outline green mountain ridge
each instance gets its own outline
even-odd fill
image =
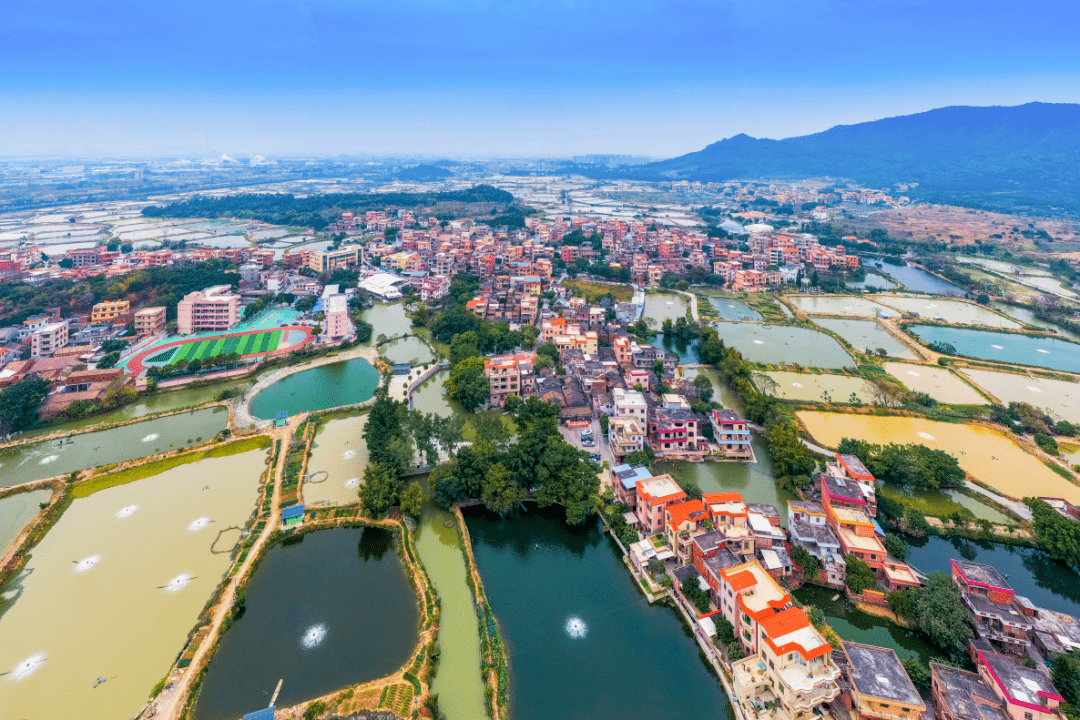
[[[602,176],[652,180],[716,181],[826,177],[848,179],[869,188],[888,188],[901,183],[919,183],[904,193],[917,200],[1012,212],[1026,210],[1080,215],[1080,104],[1031,103],[1014,107],[947,107],[916,114],[850,125],[840,125],[820,133],[780,140],[760,139],[741,134],[710,145],[700,151],[634,168],[620,168],[604,172]]]

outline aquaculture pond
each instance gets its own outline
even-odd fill
[[[319,427],[307,467],[307,475],[302,488],[304,502],[308,505],[340,505],[357,503],[359,485],[368,460],[367,447],[362,435],[367,418],[366,414],[330,420]]]
[[[946,517],[962,508],[968,508],[978,519],[986,519],[999,524],[1010,524],[1014,522],[1009,516],[957,490],[937,490],[922,488],[905,489],[889,483],[879,483],[879,494],[885,497],[902,502],[917,509],[925,515],[932,515],[938,517]]]
[[[417,336],[412,336],[397,339],[379,346],[380,354],[392,363],[407,363],[415,366],[429,363],[436,360],[435,356],[426,343]]]
[[[363,402],[371,398],[380,381],[379,373],[367,360],[360,358],[320,366],[292,374],[270,385],[259,393],[251,400],[250,411],[253,416],[264,419],[272,419],[279,411],[286,411],[290,414],[320,410]]]
[[[485,717],[484,683],[480,671],[480,645],[477,633],[478,625],[471,592],[466,581],[467,572],[460,535],[453,516],[427,499],[414,539],[417,552],[440,599],[439,643],[441,651],[440,663],[431,689],[439,695],[440,708],[450,720],[471,720]]]
[[[873,402],[872,388],[868,382],[860,377],[851,377],[839,375],[800,373],[778,371],[763,373],[776,383],[775,387],[767,387],[767,383],[755,375],[755,384],[758,388],[777,398],[807,401],[829,402],[858,404]]]
[[[721,322],[717,325],[720,337],[727,345],[735,347],[745,360],[766,364],[796,364],[804,366],[831,369],[854,366],[855,362],[835,339],[823,333],[805,328],[782,325],[766,325],[754,323]]]
[[[888,356],[904,359],[918,359],[918,355],[908,346],[894,337],[884,328],[873,320],[857,320],[821,318],[813,321],[818,325],[838,335],[856,349],[868,353],[875,353],[879,349],[884,349]]]
[[[1020,322],[1040,328],[1046,329],[1059,335],[1063,338],[1075,342],[1080,342],[1080,334],[1075,333],[1049,322],[1039,319],[1032,309],[999,301],[992,301],[990,307]]]
[[[48,503],[53,492],[50,488],[16,494],[0,499],[0,554],[1,556],[18,537],[29,523],[41,512],[41,504]]]
[[[277,704],[285,707],[350,685],[380,678],[397,670],[408,658],[418,642],[419,615],[415,596],[395,549],[395,533],[377,528],[340,528],[308,533],[297,542],[277,544],[262,560],[247,586],[245,611],[224,635],[205,675],[194,715],[200,720],[230,720],[266,706],[279,680],[284,680]]]
[[[872,316],[883,313],[891,317],[899,315],[896,311],[864,298],[852,296],[812,296],[796,296],[789,298],[799,309],[809,314],[842,315],[855,315]]]
[[[837,590],[810,585],[805,585],[791,594],[801,603],[819,607],[824,613],[828,623],[843,640],[893,649],[902,660],[912,656],[924,663],[944,657],[921,632],[907,629],[893,623],[886,618],[867,613],[859,609],[842,594],[836,600]]]
[[[722,297],[710,297],[709,301],[716,310],[720,317],[725,320],[742,321],[755,321],[762,320],[763,316],[758,312],[743,302],[732,298]]]
[[[228,551],[240,538],[240,528],[251,515],[268,453],[262,449],[181,465],[147,478],[77,498],[34,550],[8,598],[14,601],[0,617],[0,667],[8,676],[0,680],[0,714],[5,718],[77,718],[103,720],[132,717],[140,711],[154,685],[164,677],[187,641],[188,634],[231,563]]]
[[[909,417],[860,415],[816,412],[797,412],[798,416],[817,443],[834,449],[843,437],[865,440],[875,443],[916,443],[944,451],[956,458],[961,468],[985,484],[1012,498],[1031,496],[1061,497],[1080,504],[1080,488],[1055,473],[1004,435],[980,425],[941,422]]]
[[[0,486],[6,487],[113,463],[140,458],[212,439],[228,425],[228,410],[219,406],[130,424],[118,427],[0,449]]]
[[[656,473],[669,473],[683,488],[698,487],[703,493],[735,491],[740,493],[745,501],[774,506],[780,514],[782,524],[786,526],[788,501],[798,499],[795,495],[779,487],[773,474],[771,461],[764,440],[755,434],[751,439],[757,463],[733,462],[656,462],[653,466]]]
[[[904,537],[909,547],[908,562],[924,573],[938,572],[951,573],[951,559],[961,559],[991,565],[998,571],[1016,593],[1030,599],[1035,605],[1080,617],[1080,575],[1044,552],[1031,548],[998,543],[932,536],[919,539]]]
[[[193,388],[187,388],[167,391],[163,390],[149,395],[142,395],[134,402],[111,411],[90,417],[28,432],[16,437],[25,438],[107,424],[180,408],[196,406],[218,399],[222,393],[243,389],[251,384],[251,380],[245,379]]]
[[[907,363],[889,362],[884,364],[885,371],[897,379],[910,390],[929,394],[936,401],[947,404],[988,404],[988,400],[974,388],[947,368]]]
[[[692,341],[687,341],[677,337],[669,337],[662,333],[657,333],[654,345],[658,345],[668,352],[672,352],[678,356],[681,364],[696,364],[700,362],[700,356],[698,352],[698,343],[696,340]]]
[[[871,289],[888,290],[897,287],[896,283],[881,275],[873,272],[866,272],[864,281],[845,281],[845,285],[850,288],[855,288],[863,290]]]
[[[411,321],[405,309],[405,304],[401,302],[389,304],[379,302],[362,313],[362,320],[373,325],[373,329],[371,343],[375,343],[381,334],[388,338],[412,332]]]
[[[1030,336],[1021,334],[938,326],[914,325],[908,329],[926,343],[950,343],[958,354],[979,359],[1027,365],[1076,373],[1080,373],[1080,345],[1055,338]]]
[[[650,606],[621,559],[621,550],[603,531],[595,515],[579,527],[566,526],[561,508],[538,509],[531,506],[504,518],[473,507],[465,512],[478,567],[491,606],[496,614],[509,655],[511,680],[510,716],[518,720],[558,718],[588,720],[597,718],[652,719],[662,707],[664,718],[695,720],[703,716],[732,718],[732,711],[722,687],[699,658],[699,649],[672,608]],[[678,701],[672,702],[673,687],[678,687]]]
[[[877,302],[891,306],[906,313],[912,313],[924,318],[935,319],[951,323],[966,325],[980,325],[1008,329],[1018,329],[1022,326],[1017,322],[977,304],[953,300],[946,300],[929,297],[924,297],[889,295],[875,295]]]
[[[1070,381],[1036,377],[1022,374],[962,368],[961,372],[998,399],[1001,404],[1007,405],[1011,402],[1023,402],[1047,411],[1055,417],[1080,424],[1080,384]]]
[[[935,295],[958,296],[963,296],[966,292],[961,288],[924,270],[909,265],[899,266],[879,263],[875,266],[905,286],[908,290]]]
[[[647,295],[643,312],[643,318],[651,318],[656,321],[656,329],[659,329],[665,319],[670,319],[674,322],[680,317],[686,317],[688,310],[688,299],[684,296],[679,294],[657,293]]]

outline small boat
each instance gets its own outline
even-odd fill
[[[832,597],[832,601],[835,601],[839,599],[840,598],[840,594],[838,593]]]

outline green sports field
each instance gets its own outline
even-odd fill
[[[209,338],[184,344],[177,347],[170,348],[148,358],[146,362],[155,363],[166,362],[171,365],[183,360],[201,360],[218,355],[236,352],[242,356],[265,353],[277,350],[283,331],[275,330],[260,333],[229,337]]]

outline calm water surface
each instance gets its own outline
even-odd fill
[[[282,409],[290,414],[320,410],[363,402],[371,398],[380,381],[379,373],[367,360],[359,358],[346,361],[324,365],[290,375],[259,392],[251,401],[250,410],[253,416],[263,419],[271,419]]]
[[[393,546],[394,533],[376,528],[342,528],[309,533],[298,543],[272,547],[257,569],[247,588],[246,611],[226,633],[206,673],[195,711],[198,720],[230,720],[266,706],[280,678],[284,680],[277,706],[288,706],[354,684],[373,680],[393,672],[406,660],[417,643],[419,616],[414,593]]]
[[[899,282],[906,286],[909,290],[931,294],[953,296],[963,296],[966,292],[957,286],[921,269],[910,266],[898,266],[880,263],[875,266]]]
[[[873,352],[879,349],[885,349],[888,356],[905,359],[914,359],[918,357],[912,349],[894,337],[876,322],[872,320],[854,320],[822,318],[813,322],[835,333],[852,345],[856,349],[865,352]]]
[[[7,487],[44,478],[147,456],[211,439],[227,426],[229,412],[223,406],[158,418],[104,430],[76,435],[64,440],[57,439],[0,450],[0,486]]]
[[[732,298],[722,297],[710,297],[709,301],[723,320],[746,321],[755,321],[762,320],[763,316],[757,311],[750,307],[744,302]]]
[[[6,551],[11,543],[15,541],[25,528],[41,511],[40,505],[49,501],[53,492],[50,488],[26,492],[0,499],[0,554]]]
[[[949,343],[955,347],[958,354],[985,360],[1014,363],[1070,372],[1080,372],[1080,345],[1055,338],[1035,337],[1019,334],[938,326],[914,325],[908,328],[926,343],[938,342]]]
[[[805,328],[781,325],[767,325],[751,323],[720,322],[717,326],[721,337],[727,345],[735,347],[747,361],[768,364],[798,364],[803,366],[833,369],[856,365],[854,361],[836,340],[826,334]]]
[[[675,610],[649,606],[621,559],[621,551],[602,531],[595,516],[578,529],[564,525],[562,509],[535,510],[501,519],[476,507],[465,512],[476,559],[491,606],[497,615],[510,658],[511,684],[511,716],[518,720],[619,718],[625,720],[662,718],[696,720],[705,717],[732,718],[732,711],[720,683],[714,679],[699,658],[696,643],[685,635]]]
[[[307,468],[311,480],[303,483],[303,498],[305,503],[311,505],[337,505],[357,503],[360,481],[368,461],[368,452],[362,434],[367,417],[366,413],[361,415],[331,420],[320,427],[315,440]]]

